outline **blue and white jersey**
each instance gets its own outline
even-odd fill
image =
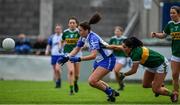
[[[89,48],[89,51],[96,50],[98,50],[98,53],[95,60],[96,62],[100,62],[101,61],[105,58],[109,57],[113,52],[112,50],[104,48],[105,45],[108,45],[108,43],[106,43],[100,36],[95,33],[91,31],[88,35],[87,38],[81,37],[79,39],[77,45],[79,47],[83,47],[85,43],[85,45]]]
[[[52,35],[48,38],[48,45],[52,46],[51,47],[51,55],[61,55],[64,54],[59,52],[60,47],[59,44],[62,40],[62,33],[59,35],[57,35],[56,33]]]

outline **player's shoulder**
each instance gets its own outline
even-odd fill
[[[96,33],[91,31],[89,35],[90,38],[99,38],[99,35]]]
[[[110,38],[113,39],[117,38],[115,35]]]
[[[70,29],[66,29],[62,32],[65,33],[70,31]]]
[[[180,20],[179,22],[175,22],[171,20],[171,21],[168,22],[168,24],[180,24]]]
[[[122,35],[121,37],[122,39],[126,39],[128,38],[124,35]]]
[[[137,47],[133,49],[132,52],[138,54],[141,52],[142,52],[142,47]]]
[[[53,34],[49,35],[48,39],[52,39],[55,35],[56,34]]]
[[[168,24],[174,24],[174,21],[169,21]]]
[[[91,31],[88,36],[87,39],[93,41],[95,41],[96,39],[96,41],[100,39],[99,35],[94,32]]]

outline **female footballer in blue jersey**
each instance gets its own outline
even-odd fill
[[[51,52],[51,62],[54,72],[54,79],[56,83],[56,86],[54,87],[59,88],[61,87],[61,76],[60,78],[61,74],[61,68],[57,65],[57,61],[62,54],[63,53],[59,53],[59,43],[62,39],[62,26],[60,25],[56,25],[55,30],[55,34],[51,35],[48,40],[48,44],[46,48],[45,55],[49,55],[50,50]]]
[[[116,60],[113,54],[112,50],[106,49],[103,48],[103,45],[108,44],[102,40],[100,36],[92,31],[91,30],[91,24],[96,24],[101,18],[99,14],[95,14],[90,20],[89,22],[84,22],[80,23],[79,27],[79,32],[81,37],[79,39],[77,45],[69,54],[69,60],[72,62],[77,62],[91,60],[95,59],[94,63],[94,67],[93,71],[88,80],[90,86],[91,86],[100,90],[104,92],[108,95],[108,101],[115,102],[115,97],[120,95],[119,94],[119,93],[112,89],[108,84],[103,81],[102,80],[103,77],[112,71],[115,65]],[[88,46],[90,53],[91,51],[90,55],[79,57],[74,57],[81,49],[84,45],[85,44]],[[62,62],[64,62],[63,59]]]

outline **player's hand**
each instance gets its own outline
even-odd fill
[[[82,61],[81,60],[81,58],[79,57],[70,57],[69,60],[73,63]]]
[[[63,49],[61,47],[59,50],[59,53],[62,53],[63,51]]]
[[[125,77],[124,73],[120,72],[120,81],[123,81]]]
[[[151,36],[152,38],[156,37],[156,33],[155,32],[151,32]]]
[[[49,51],[45,51],[45,55],[48,56],[49,55]]]
[[[59,59],[57,60],[58,64],[60,64],[62,67],[64,64],[65,63],[69,60],[69,56],[61,55]]]

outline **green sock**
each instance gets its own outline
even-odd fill
[[[73,91],[73,85],[70,85],[70,91]]]

